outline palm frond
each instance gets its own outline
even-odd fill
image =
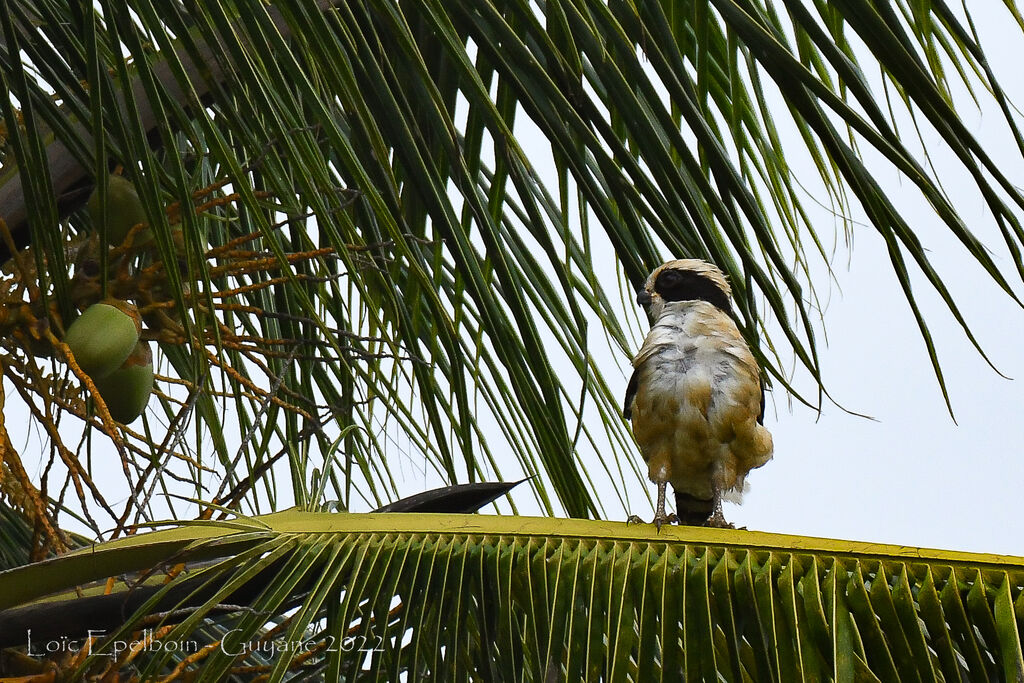
[[[74,662],[80,673],[126,668],[144,676],[194,673],[209,681],[269,672],[272,681],[300,677],[334,680],[395,680],[407,676],[444,680],[758,680],[1016,680],[1022,670],[1020,600],[1024,585],[1024,559],[726,530],[648,526],[566,520],[445,515],[329,515],[291,511],[256,518],[176,528],[112,542],[38,566],[0,573],[0,644],[23,644],[25,625],[31,623],[38,653],[47,641],[78,637],[87,623],[106,632],[92,644],[94,656]],[[68,601],[63,621],[31,619],[49,603],[33,601],[44,593],[139,570],[162,562],[192,566],[166,585],[155,576],[130,588],[115,581],[112,595]],[[145,646],[130,658],[118,644],[140,638]],[[79,601],[93,601],[79,624],[74,617]],[[120,627],[121,622],[128,604],[140,609]],[[218,563],[199,561],[231,554]]]

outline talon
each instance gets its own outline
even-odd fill
[[[634,514],[632,514],[627,517],[626,522],[628,524],[643,524],[645,520]]]
[[[734,524],[728,522],[724,517],[721,510],[716,510],[716,512],[706,520],[704,526],[713,528],[732,529],[736,528]]]
[[[657,515],[657,513],[652,521],[656,528],[660,533],[660,529],[663,524],[672,524],[678,521],[677,516],[673,513],[671,514],[667,514]]]
[[[727,521],[724,517],[722,507],[722,501],[721,492],[717,485],[713,485],[713,511],[704,524],[705,527],[728,529],[735,529],[735,526]]]

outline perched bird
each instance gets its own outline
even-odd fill
[[[634,370],[626,391],[623,416],[632,421],[633,433],[649,469],[649,478],[658,486],[655,526],[675,520],[683,524],[730,527],[722,513],[722,495],[742,492],[746,473],[772,459],[773,445],[771,434],[763,427],[764,397],[761,373],[731,314],[731,289],[721,269],[700,259],[685,259],[666,262],[651,273],[636,301],[646,308],[652,327],[632,363]],[[665,514],[666,484],[671,484],[675,493],[677,515]]]

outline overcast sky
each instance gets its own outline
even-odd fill
[[[913,316],[901,294],[880,236],[869,226],[856,228],[848,271],[844,252],[835,265],[841,293],[833,292],[825,318],[830,343],[821,353],[826,385],[834,398],[849,409],[873,415],[877,421],[854,417],[828,405],[819,420],[814,412],[798,406],[792,409],[779,393],[765,420],[775,438],[775,460],[750,476],[751,489],[742,506],[726,509],[730,519],[760,530],[1024,556],[1024,534],[1020,521],[1024,459],[1022,410],[1024,406],[1024,311],[991,283],[990,278],[964,257],[965,252],[911,187],[894,173],[884,173],[882,186],[896,195],[903,214],[918,233],[992,362],[1013,381],[1001,378],[980,357],[944,305],[919,276],[915,290],[936,340],[957,423],[949,417]],[[1024,103],[1024,84],[1019,76],[1022,35],[1000,3],[970,3],[990,61],[1014,104]],[[978,193],[970,188],[948,154],[939,154],[935,159],[943,186],[1021,296],[1020,280]],[[1024,177],[1024,165],[995,107],[987,104],[980,113],[961,99],[962,117],[1012,181]],[[814,170],[797,171],[810,178]]]
[[[827,402],[821,415],[789,399],[780,387],[769,398],[765,423],[774,435],[775,459],[748,477],[750,488],[741,506],[726,503],[726,518],[754,530],[923,547],[1024,556],[1024,534],[1018,521],[1024,466],[1022,452],[1024,393],[1024,311],[992,283],[909,183],[884,164],[873,164],[868,146],[863,146],[870,167],[927,248],[931,259],[990,359],[1008,380],[988,366],[927,282],[914,270],[914,291],[934,337],[957,422],[948,413],[919,330],[891,267],[883,240],[858,211],[849,251],[837,228],[836,283],[819,288],[828,340],[819,350],[826,387],[838,404],[875,419],[854,416]],[[1023,299],[1024,291],[988,210],[953,156],[938,145],[938,137],[920,120],[927,149],[944,189]],[[1024,84],[1018,74],[1023,36],[998,3],[972,3],[974,18],[991,63],[1013,103],[1024,103]],[[996,106],[985,102],[979,111],[964,94],[957,102],[963,119],[1011,180],[1024,177],[1024,164]],[[792,129],[782,143],[798,178],[811,192],[801,200],[813,212],[815,201],[825,201],[813,165],[797,153],[805,144]],[[630,512],[651,518],[646,496],[637,482],[628,482]],[[596,492],[610,518],[617,519],[612,485],[595,477]],[[831,236],[834,217],[824,208],[816,213],[815,226],[823,237]],[[628,357],[613,353],[606,362],[619,364],[623,392],[631,370]],[[900,119],[905,142],[923,164],[923,156],[906,119]],[[528,155],[540,168],[549,143],[539,137]],[[525,513],[535,513],[525,491],[514,494]],[[779,112],[776,122],[781,125],[787,114]],[[517,129],[528,146],[530,136]]]

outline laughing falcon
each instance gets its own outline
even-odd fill
[[[760,369],[731,316],[730,287],[719,268],[699,259],[672,260],[652,271],[636,301],[646,308],[652,327],[632,363],[634,370],[626,391],[623,416],[632,421],[633,433],[649,469],[649,477],[658,487],[655,525],[677,520],[683,524],[728,527],[721,508],[723,494],[742,492],[745,474],[772,459],[773,445],[771,434],[763,427],[764,399]],[[677,516],[665,513],[666,485],[670,483],[675,491]]]

